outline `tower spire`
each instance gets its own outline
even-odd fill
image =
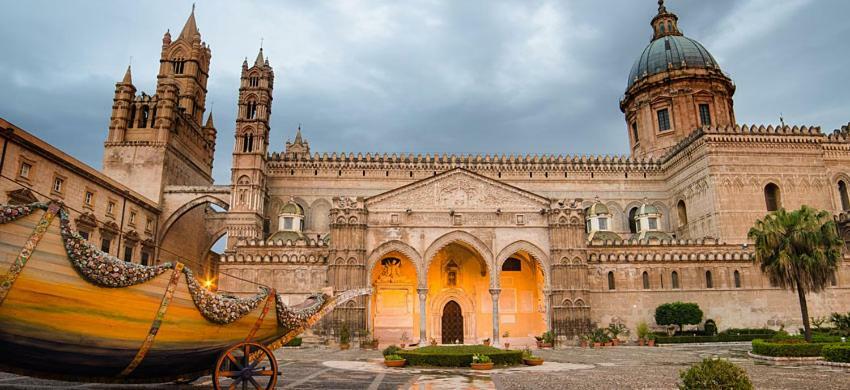
[[[192,10],[189,17],[186,22],[179,36],[180,39],[185,39],[191,42],[195,34],[199,32],[196,24],[194,12],[195,10],[195,6],[193,2]]]
[[[259,66],[263,65],[264,62],[263,57],[263,49],[261,45],[257,57],[254,64],[255,66]]]
[[[128,65],[127,69],[124,76],[122,80],[122,83],[132,85],[131,66],[132,65]]]

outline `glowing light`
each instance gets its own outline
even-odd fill
[[[203,286],[208,289],[211,289],[214,285],[214,281],[211,279],[207,279],[203,281]]]

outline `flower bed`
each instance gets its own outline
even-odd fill
[[[831,344],[823,347],[821,353],[825,360],[830,362],[843,363],[850,363],[850,345],[844,344]]]
[[[517,365],[523,363],[522,358],[523,351],[517,350],[502,350],[494,347],[479,345],[473,346],[427,346],[408,351],[398,351],[398,355],[407,360],[408,365],[415,366],[467,367],[472,363],[474,353],[488,356],[495,365]]]

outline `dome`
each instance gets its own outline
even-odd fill
[[[697,41],[681,35],[667,35],[654,40],[645,48],[632,67],[628,81],[629,88],[637,81],[646,77],[667,71],[690,68],[700,68],[719,69],[719,65],[710,53]]]
[[[295,215],[304,216],[304,211],[302,207],[293,201],[289,201],[289,202],[283,205],[280,209],[280,214],[291,214]]]
[[[602,203],[597,201],[597,202],[590,206],[588,210],[587,217],[591,217],[606,214],[604,215],[610,214],[608,207]]]
[[[640,206],[640,207],[637,213],[638,216],[652,214],[660,214],[660,212],[656,206],[649,204],[645,203]]]

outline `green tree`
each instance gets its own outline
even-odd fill
[[[660,325],[669,325],[673,324],[678,326],[681,332],[684,324],[699,324],[703,316],[703,312],[696,303],[678,302],[666,303],[656,307],[655,316],[656,323]]]
[[[815,293],[822,291],[830,282],[842,257],[843,242],[839,235],[834,221],[830,214],[804,205],[801,209],[790,212],[781,209],[771,213],[755,223],[748,233],[749,238],[753,240],[755,255],[754,261],[758,263],[762,272],[766,274],[773,285],[797,292],[803,321],[806,341],[811,342],[811,330],[806,299],[806,294],[810,292]]]

